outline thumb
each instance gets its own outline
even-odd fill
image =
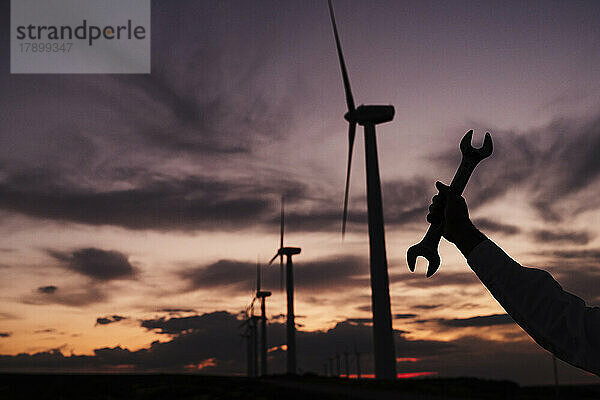
[[[439,181],[436,181],[435,185],[437,189],[438,189],[440,193],[445,195],[446,194],[450,191],[450,187],[446,185]]]

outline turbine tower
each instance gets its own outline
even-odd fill
[[[267,297],[271,296],[271,291],[261,291],[261,267],[259,263],[257,263],[257,287],[255,299],[256,298],[260,300],[261,308],[261,356],[260,360],[261,364],[261,375],[266,377],[267,373],[267,333],[266,300]]]
[[[246,340],[247,348],[247,373],[248,377],[258,377],[258,369],[257,346],[258,342],[257,331],[257,321],[259,317],[253,315],[253,302],[245,311],[246,318],[239,327],[246,327],[245,331],[241,334],[242,338]]]
[[[242,339],[246,341],[246,345],[247,377],[253,377],[253,369],[252,348],[251,333],[250,328],[247,322],[249,320],[245,320],[242,325],[246,325],[246,329],[240,335]]]
[[[278,257],[280,258],[280,273],[283,274],[283,257],[286,256],[286,268],[285,272],[286,278],[287,310],[286,332],[287,350],[287,363],[286,372],[289,374],[296,374],[297,369],[296,364],[296,344],[295,335],[294,296],[293,265],[292,256],[300,253],[302,248],[296,247],[284,247],[284,200],[282,196],[281,203],[280,234],[280,247],[274,257],[270,260],[269,265]]]
[[[355,357],[356,365],[357,379],[361,379],[361,372],[360,361],[360,357],[361,353],[358,352],[356,345],[355,346]]]
[[[336,24],[331,0],[328,3],[342,76],[348,110],[344,117],[349,123],[349,146],[342,229],[342,237],[345,233],[348,203],[351,163],[357,123],[364,127],[366,164],[368,218],[370,253],[370,271],[372,295],[373,329],[375,368],[375,376],[379,379],[396,379],[395,347],[394,343],[391,314],[386,252],[381,191],[376,139],[375,125],[391,121],[395,113],[393,105],[362,105],[355,107]]]

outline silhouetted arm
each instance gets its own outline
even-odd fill
[[[467,262],[486,287],[512,318],[539,344],[566,362],[600,376],[600,307],[587,307],[582,299],[563,290],[548,272],[538,269],[523,267],[512,259],[499,247],[489,239],[483,239],[467,254]]]
[[[600,307],[587,307],[582,299],[564,291],[548,272],[537,269],[523,267],[512,259],[501,249],[476,228],[470,220],[465,199],[452,192],[451,188],[439,182],[435,182],[439,192],[433,199],[427,219],[431,223],[443,223],[442,228],[444,237],[456,245],[466,258],[470,266],[491,293],[513,319],[539,344],[566,362],[600,376]]]

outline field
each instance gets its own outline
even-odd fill
[[[96,399],[100,400],[125,399],[137,400],[172,399],[288,399],[417,399],[425,400],[448,399],[521,399],[525,400],[544,399],[600,399],[600,385],[547,387],[521,387],[513,382],[484,380],[471,378],[423,379],[402,380],[394,382],[381,382],[370,380],[350,380],[311,376],[294,378],[274,376],[259,380],[239,377],[226,377],[190,375],[63,375],[1,374],[0,379],[0,399]]]

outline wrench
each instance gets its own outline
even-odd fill
[[[490,132],[486,132],[484,141],[482,147],[477,149],[471,145],[473,130],[469,130],[462,139],[460,143],[460,148],[462,155],[462,160],[455,174],[450,186],[454,193],[461,195],[473,171],[478,163],[492,154],[493,148]],[[428,260],[427,278],[431,276],[438,270],[441,261],[438,251],[438,246],[442,236],[443,222],[439,224],[431,224],[427,232],[421,242],[410,247],[407,252],[407,261],[410,271],[414,273],[417,257],[421,256]]]

